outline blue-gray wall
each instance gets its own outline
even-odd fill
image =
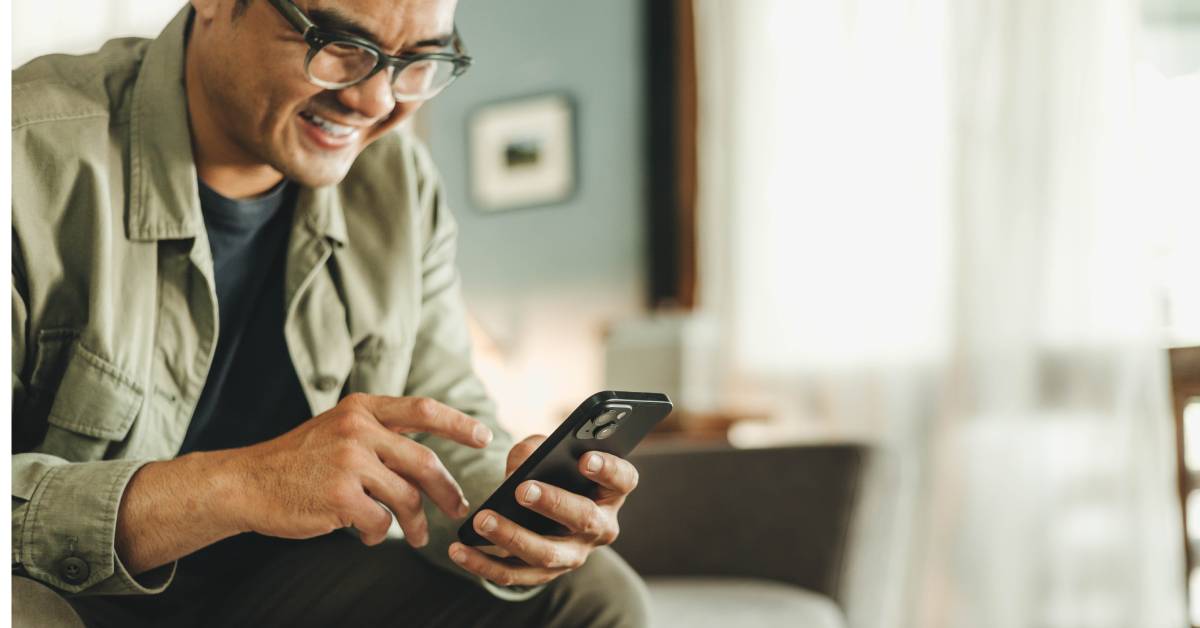
[[[601,302],[610,314],[630,313],[641,307],[645,288],[643,115],[642,0],[460,0],[457,22],[475,62],[468,74],[424,108],[421,124],[446,184],[450,201],[460,225],[459,264],[468,301],[477,316],[487,319],[495,308],[510,310],[525,297],[536,296],[540,301],[557,293],[569,298]],[[578,185],[577,194],[564,204],[499,212],[482,212],[472,204],[468,190],[467,119],[472,110],[484,103],[552,91],[566,91],[576,102]]]

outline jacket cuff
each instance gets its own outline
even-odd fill
[[[14,540],[17,557],[27,575],[70,594],[154,594],[164,591],[173,579],[176,564],[172,563],[145,573],[137,578],[131,575],[117,557],[115,543],[117,516],[124,490],[133,474],[148,461],[114,460],[59,465],[48,471],[39,483],[27,505],[20,538]]]

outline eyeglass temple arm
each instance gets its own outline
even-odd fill
[[[469,66],[473,60],[460,33],[458,26],[455,24],[453,28],[453,45],[456,55],[459,57],[463,64]]]
[[[316,26],[291,0],[270,0],[271,3],[296,30],[303,35],[307,35],[308,31]]]

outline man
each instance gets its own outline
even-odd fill
[[[454,257],[455,226],[426,150],[396,127],[465,70],[470,61],[453,21],[455,0],[193,0],[155,41],[114,40],[93,56],[43,56],[13,75],[13,560],[18,612],[31,609],[25,600],[62,594],[87,624],[490,625],[636,625],[644,623],[644,590],[632,571],[604,546],[617,536],[617,511],[638,480],[632,464],[605,454],[584,455],[579,468],[602,487],[594,500],[530,481],[517,488],[519,502],[568,526],[569,537],[540,537],[493,513],[482,512],[471,523],[497,547],[493,556],[453,541],[461,519],[539,444],[540,436],[513,445],[495,422],[491,401],[473,373]],[[394,514],[405,540],[387,537]]]

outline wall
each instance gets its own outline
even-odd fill
[[[458,17],[459,28],[476,62],[468,74],[425,108],[421,122],[446,183],[449,198],[461,228],[459,260],[467,301],[480,333],[479,367],[500,404],[502,418],[518,433],[552,428],[563,412],[603,386],[602,333],[606,322],[640,313],[645,289],[643,117],[642,0],[461,0]],[[577,102],[578,192],[562,205],[484,213],[472,204],[468,191],[466,123],[470,112],[483,103],[549,91],[567,91]]]

